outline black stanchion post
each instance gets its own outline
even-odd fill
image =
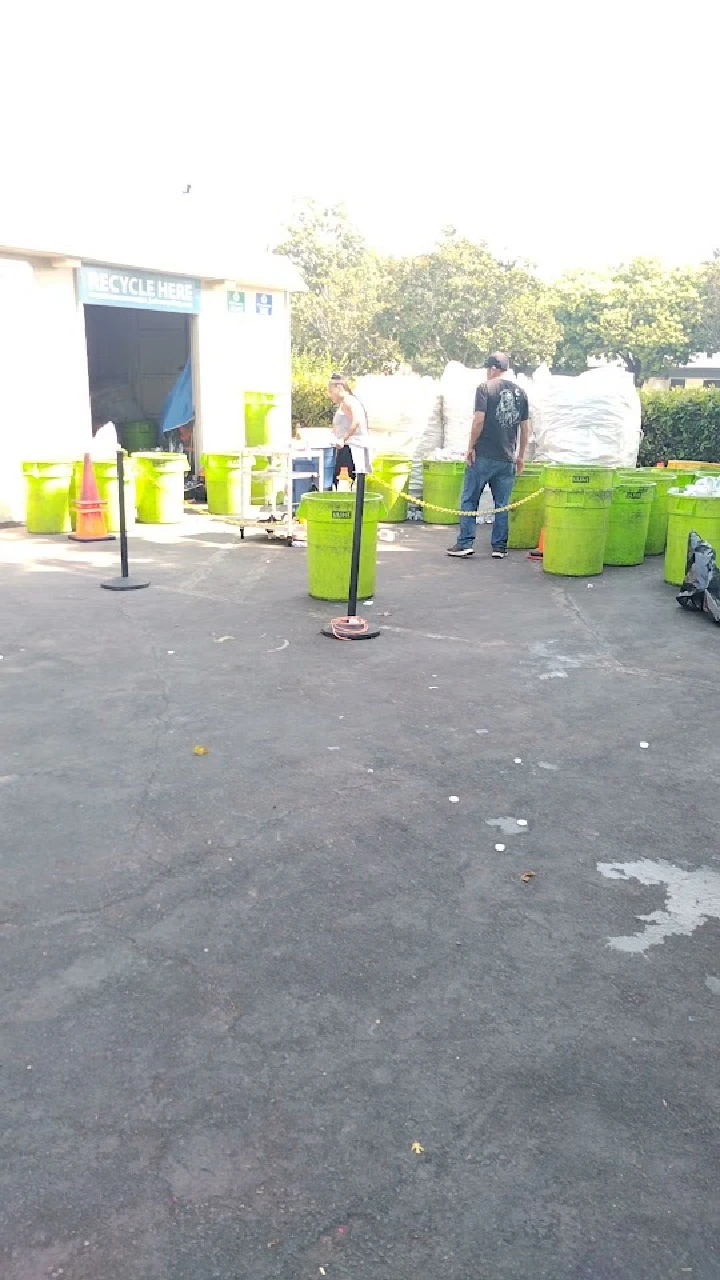
[[[362,535],[365,488],[365,473],[361,471],[356,474],[355,505],[347,617],[342,619],[336,619],[322,629],[322,634],[331,638],[347,640],[376,638],[380,633],[379,628],[370,627],[364,619],[357,616],[357,598]]]
[[[124,452],[121,448],[117,453],[117,467],[120,533],[120,554],[121,576],[101,583],[102,588],[114,591],[136,590],[149,587],[149,581],[129,577],[125,500],[124,469]]]

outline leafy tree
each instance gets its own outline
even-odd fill
[[[589,356],[621,360],[640,386],[647,377],[658,374],[671,365],[686,362],[701,344],[702,302],[700,280],[697,271],[676,269],[666,270],[658,260],[637,258],[617,269],[607,278],[594,278],[582,273],[572,273],[561,278],[555,290],[555,314],[563,330],[554,365],[558,372],[575,373],[586,367]]]
[[[438,375],[450,359],[478,367],[492,349],[506,350],[516,368],[526,370],[552,359],[560,332],[554,313],[551,291],[522,263],[504,263],[496,260],[485,243],[476,244],[457,236],[450,228],[434,251],[418,258],[397,260],[389,270],[390,297],[377,320],[382,331],[399,349],[403,358],[418,372]]]
[[[702,265],[699,276],[702,312],[698,342],[698,350],[710,354],[720,351],[720,249],[715,251],[712,260]]]
[[[309,290],[293,298],[292,332],[294,351],[321,361],[328,360],[336,368],[350,374],[393,367],[398,348],[377,329],[376,315],[384,299],[387,277],[384,261],[370,249],[349,220],[342,206],[327,208],[307,200],[289,229],[286,240],[277,246],[276,252],[287,254],[298,267]]]

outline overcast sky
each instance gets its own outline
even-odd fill
[[[512,7],[446,0],[422,17],[420,0],[373,0],[347,5],[328,0],[227,4],[129,0],[121,6],[33,3],[4,17],[0,105],[4,127],[0,173],[0,243],[4,208],[43,209],[79,219],[166,218],[189,181],[195,214],[214,236],[268,243],[298,196],[345,203],[367,238],[382,251],[409,253],[428,248],[448,223],[501,251],[528,257],[548,276],[569,266],[600,266],[638,254],[659,255],[670,263],[698,260],[720,245],[720,131],[716,79],[720,5],[688,0],[664,16],[662,6],[637,0],[590,5],[582,0],[518,0]]]

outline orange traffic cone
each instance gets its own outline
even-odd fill
[[[96,480],[89,453],[85,453],[84,458],[81,497],[75,501],[76,519],[76,532],[69,535],[71,539],[83,542],[106,540],[114,540],[114,535],[107,533],[105,516],[106,502],[100,500]]]
[[[544,549],[544,526],[541,530],[537,549],[531,550],[528,554],[528,558],[535,559],[543,559]]]

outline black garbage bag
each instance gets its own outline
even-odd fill
[[[676,599],[683,608],[707,612],[715,622],[720,623],[720,570],[716,563],[716,554],[714,548],[696,533],[692,531],[689,536],[685,578],[682,588]]]

